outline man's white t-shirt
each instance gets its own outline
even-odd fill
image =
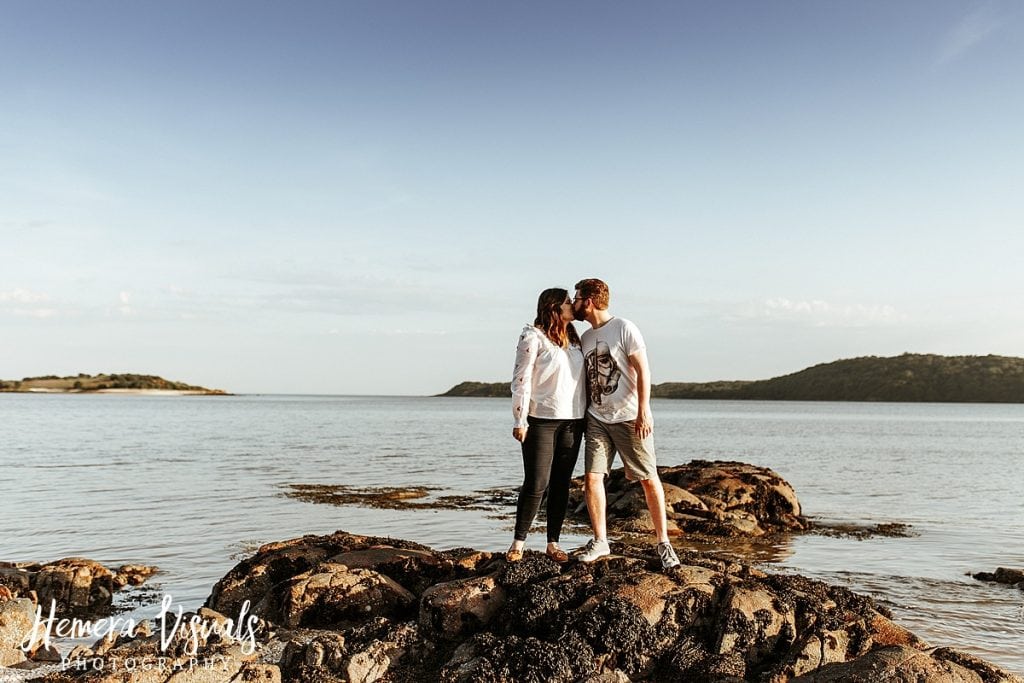
[[[588,413],[605,423],[616,423],[636,420],[639,410],[639,396],[636,373],[629,361],[629,356],[646,348],[643,337],[635,324],[623,318],[613,317],[600,327],[586,330],[581,337],[582,348],[585,358],[588,395],[589,402]]]

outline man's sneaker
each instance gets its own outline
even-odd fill
[[[658,543],[656,547],[657,553],[661,561],[663,569],[668,569],[676,567],[681,564],[671,544],[667,542]]]
[[[591,539],[582,549],[579,560],[583,562],[592,562],[599,558],[610,554],[610,549],[609,542],[605,539],[600,540],[596,539]]]

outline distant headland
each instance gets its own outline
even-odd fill
[[[870,356],[839,360],[810,367],[794,373],[766,380],[746,381],[722,381],[702,383],[669,382],[652,385],[652,398],[663,398],[733,400],[854,401],[881,402],[957,402],[1024,403],[1024,358],[992,355],[980,356],[949,356],[907,353],[896,357]],[[510,397],[510,383],[462,382],[439,396],[466,397]]]
[[[59,377],[54,375],[37,377],[27,377],[21,380],[0,380],[0,392],[13,393],[106,393],[152,395],[231,395],[227,392],[219,389],[211,389],[167,380],[158,376],[131,374],[107,374],[89,375],[85,373],[73,376]]]

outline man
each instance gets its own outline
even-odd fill
[[[609,291],[605,282],[591,278],[577,282],[573,306],[575,319],[587,321],[592,327],[581,336],[582,348],[585,357],[589,399],[585,439],[585,496],[594,536],[583,549],[579,559],[589,563],[611,553],[607,538],[605,480],[617,452],[621,458],[627,479],[641,482],[657,539],[657,552],[665,569],[681,564],[668,540],[664,491],[657,472],[652,432],[653,424],[650,407],[650,376],[645,344],[637,326],[630,321],[613,316],[608,312]]]

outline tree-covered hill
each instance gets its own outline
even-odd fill
[[[459,384],[454,386],[446,392],[438,396],[447,397],[511,397],[510,382],[500,383],[489,383],[473,381],[464,381]]]
[[[1024,402],[1024,358],[997,356],[947,356],[919,354],[905,354],[895,357],[862,357],[813,366],[799,372],[768,380],[752,382],[735,389],[731,398],[771,400],[821,400],[923,402],[996,402],[1017,403]]]
[[[652,396],[656,398],[743,400],[872,401],[911,402],[991,402],[1024,403],[1024,358],[1001,356],[947,356],[909,353],[894,357],[872,356],[840,360],[811,367],[798,372],[766,380],[699,383],[668,382],[652,386]],[[463,382],[441,396],[510,396],[509,383]]]

